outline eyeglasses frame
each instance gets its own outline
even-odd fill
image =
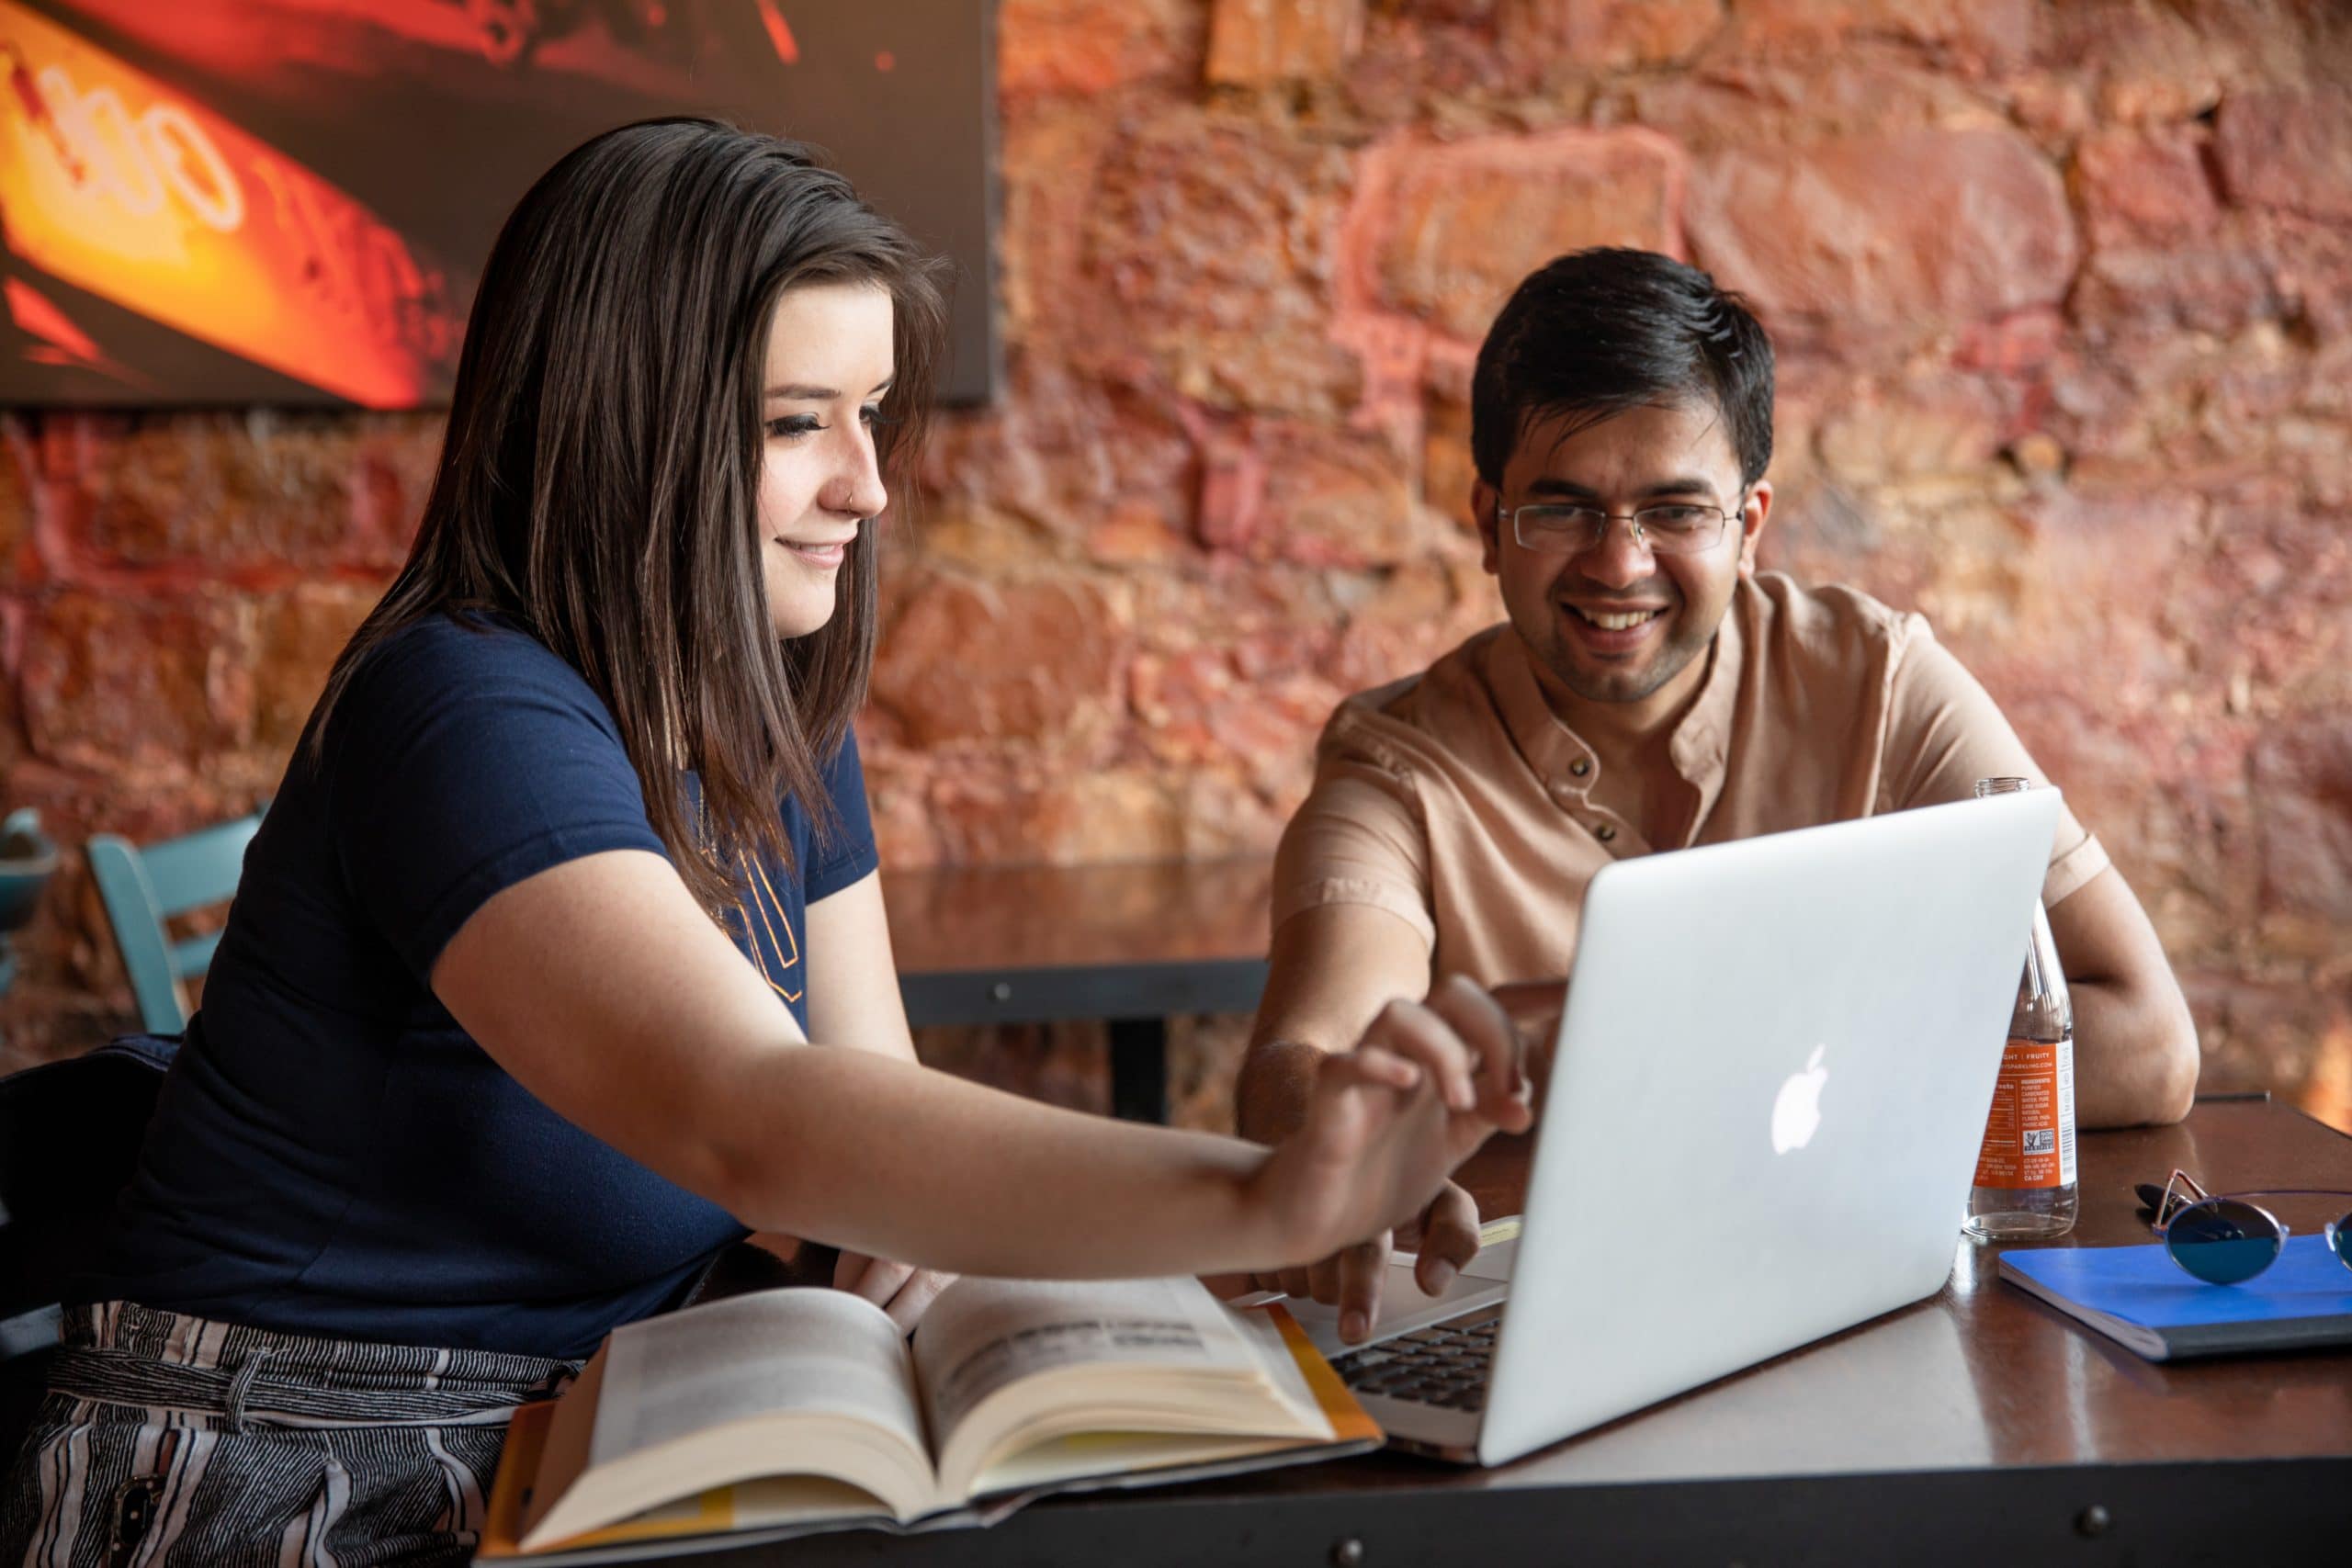
[[[1747,501],[1753,497],[1753,487],[1742,488],[1734,506],[1728,509],[1707,503],[1664,501],[1623,514],[1566,502],[1529,502],[1516,507],[1505,507],[1498,494],[1496,501],[1496,518],[1498,527],[1507,526],[1512,539],[1523,549],[1541,554],[1575,556],[1596,547],[1606,540],[1609,524],[1622,520],[1629,524],[1635,544],[1652,555],[1702,556],[1720,547],[1731,531],[1731,521],[1743,516]],[[1718,534],[1705,545],[1689,549],[1660,549],[1639,521],[1641,513],[1670,507],[1686,507],[1714,511],[1719,515]],[[1520,531],[1519,515],[1524,511],[1542,508],[1594,512],[1601,518],[1599,529],[1578,544],[1563,551],[1530,543]]]
[[[2352,1190],[2308,1189],[2256,1189],[2235,1192],[2211,1193],[2187,1171],[2174,1168],[2156,1206],[2151,1227],[2165,1242],[2166,1258],[2201,1283],[2213,1284],[2191,1271],[2171,1248],[2170,1227],[2183,1213],[2212,1202],[2235,1201],[2261,1215],[2277,1230],[2278,1245],[2268,1262],[2245,1279],[2257,1278],[2283,1254],[2287,1239],[2294,1234],[2291,1227],[2264,1206],[2247,1201],[2256,1197],[2339,1197],[2352,1199]],[[2336,1240],[2352,1211],[2326,1223],[2322,1232],[2331,1254],[2348,1269],[2352,1269],[2352,1260]]]

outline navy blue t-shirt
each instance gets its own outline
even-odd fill
[[[492,895],[557,863],[616,848],[663,852],[610,713],[576,671],[529,636],[506,625],[435,616],[403,630],[366,659],[332,716],[320,765],[299,753],[249,850],[226,930],[98,1266],[73,1292],[304,1335],[574,1357],[587,1354],[612,1327],[672,1305],[715,1252],[748,1233],[730,1214],[650,1171],[547,1109],[492,1061],[435,1000],[428,978],[447,942]],[[797,802],[782,804],[793,865],[747,865],[730,933],[806,1028],[804,909],[877,864],[854,738],[826,770],[839,831],[820,837]]]

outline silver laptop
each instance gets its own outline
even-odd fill
[[[1519,1238],[1490,1248],[1439,1299],[1423,1296],[1394,1268],[1372,1342],[1337,1356],[1340,1371],[1398,1447],[1492,1465],[1935,1293],[1950,1270],[2060,805],[2046,788],[1612,863],[1590,883]],[[1336,1348],[1327,1310],[1299,1303],[1318,1339]]]

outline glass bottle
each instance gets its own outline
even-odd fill
[[[1970,1235],[1993,1240],[2045,1239],[2064,1235],[2075,1225],[2078,1201],[2074,1097],[2073,1024],[2070,997],[2042,904],[2037,898],[2032,911],[2032,928],[2008,1035],[1968,1205],[1964,1227]],[[2020,778],[1980,779],[1974,792],[1981,796],[2027,790],[2031,781]]]

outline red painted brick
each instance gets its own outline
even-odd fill
[[[1991,466],[2003,441],[2007,407],[1999,389],[1984,381],[1945,373],[1892,386],[1858,388],[1854,396],[1826,415],[1816,434],[1816,450],[1826,470],[1851,485],[1873,485],[1983,471]]]
[[[73,767],[143,777],[180,775],[202,767],[212,755],[245,747],[253,732],[250,611],[242,604],[213,592],[156,602],[70,591],[40,601],[28,615],[23,666],[26,728],[33,752],[45,760]]]
[[[1184,858],[1185,831],[1182,780],[1158,769],[1057,771],[984,765],[941,772],[933,779],[928,803],[945,858],[952,863],[1022,863],[1078,864],[1096,862]]]
[[[2273,727],[2253,750],[2253,787],[2263,807],[2260,819],[2260,852],[2267,905],[2309,927],[2312,935],[2327,942],[2352,927],[2352,727],[2333,716],[2317,716]],[[2340,960],[2344,951],[2336,945],[2333,952],[2310,954]]]
[[[296,588],[258,604],[253,679],[256,744],[279,752],[290,752],[300,737],[334,662],[355,630],[381,595],[381,583],[323,583]]]
[[[1185,112],[1158,118],[1123,139],[1099,172],[1096,198],[1086,214],[1084,265],[1089,281],[1106,290],[1113,308],[1070,341],[1077,363],[1115,368],[1143,365],[1185,396],[1216,407],[1329,415],[1351,401],[1356,385],[1355,361],[1330,338],[1337,243],[1353,175],[1340,148]]]
[[[1028,552],[1063,555],[1091,547],[1105,526],[1114,524],[1131,541],[1149,538],[1181,545],[1189,523],[1194,450],[1167,398],[1071,374],[1060,365],[1025,357],[1015,363],[1007,396],[988,409],[958,413],[944,420],[923,466],[927,502],[917,542],[929,544],[944,525],[976,524],[1005,536],[1021,536]]]
[[[1917,340],[1953,326],[2059,301],[2073,275],[2078,246],[2059,174],[2029,141],[2011,131],[1911,131],[1881,139],[1851,139],[1804,148],[1765,148],[1720,153],[1694,165],[1686,220],[1699,257],[1724,285],[1744,292],[1784,343],[1861,350]]]
[[[115,435],[76,478],[92,498],[86,536],[74,545],[97,563],[138,568],[320,566],[338,560],[353,540],[352,480],[358,467],[358,431],[348,418],[256,414],[195,414],[140,423]]]
[[[1008,100],[1034,95],[1090,95],[1110,91],[1141,81],[1197,73],[1204,43],[1198,10],[1177,0],[1004,0],[997,11],[998,90]]]
[[[1723,28],[1726,15],[1725,0],[1502,0],[1497,9],[1503,52],[1516,62],[1532,63],[1544,77],[1661,65],[1691,57]]]
[[[1207,81],[1217,85],[1260,86],[1286,82],[1328,80],[1335,76],[1363,42],[1364,0],[1214,0],[1206,70]]]
[[[896,591],[874,674],[874,702],[895,718],[909,744],[924,748],[963,742],[1019,743],[1057,754],[1101,746],[1115,721],[1128,639],[1107,594],[1093,582],[1075,576],[1000,583],[944,576],[912,580]]]
[[[2120,245],[2141,236],[2173,238],[2209,230],[2219,218],[2219,203],[2204,161],[2201,139],[2186,128],[2166,127],[2151,130],[2129,130],[2102,131],[2083,139],[2075,152],[2076,171],[2092,246]]]
[[[24,439],[12,428],[6,447],[0,447],[0,592],[20,584],[38,574],[39,567],[35,550],[32,484],[17,448]]]
[[[1385,144],[1369,155],[1363,199],[1372,207],[1356,226],[1371,236],[1372,254],[1362,261],[1374,278],[1378,304],[1426,318],[1443,333],[1475,343],[1510,294],[1526,275],[1561,253],[1588,246],[1617,244],[1675,252],[1680,247],[1674,215],[1684,165],[1674,145],[1647,131],[1569,130],[1524,138],[1491,137],[1441,146],[1415,141]]]
[[[2217,163],[2230,198],[2238,204],[2277,209],[2311,218],[2331,220],[2352,218],[2352,91],[2336,85],[2305,90],[2269,89],[2231,96],[2221,105],[2214,141]]]
[[[1669,137],[1692,155],[1806,145],[1842,139],[1881,139],[1905,131],[1988,125],[2000,118],[1979,91],[1959,78],[1884,51],[1871,51],[1849,61],[1724,58],[1718,46],[1696,71],[1648,73],[1625,85],[1626,118]]]
[[[1724,53],[1732,58],[1796,55],[1827,58],[1863,43],[1885,40],[1926,50],[1949,68],[1973,74],[2017,64],[2033,54],[2044,10],[2032,0],[1738,0]]]

